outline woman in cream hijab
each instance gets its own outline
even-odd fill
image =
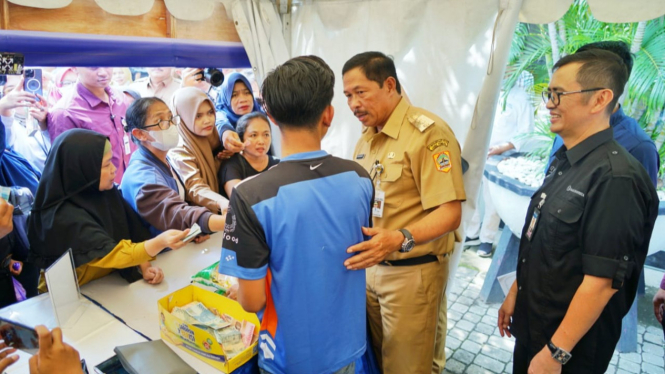
[[[219,185],[217,175],[222,161],[215,156],[223,149],[215,125],[215,108],[213,103],[203,91],[194,87],[186,87],[178,90],[173,94],[172,105],[173,112],[180,116],[182,121],[178,129],[180,139],[177,147],[169,151],[169,159],[185,185],[187,191],[186,200],[190,203],[208,208],[212,213],[220,213],[228,207],[228,200],[219,193]]]

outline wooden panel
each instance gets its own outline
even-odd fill
[[[7,0],[0,0],[0,29],[8,29],[9,25],[9,21],[8,4]]]
[[[167,20],[165,3],[161,0],[156,0],[151,11],[141,16],[117,16],[106,12],[96,4],[94,0],[75,0],[68,7],[60,9],[40,9],[9,4],[9,29],[39,31],[96,34],[136,36],[165,37],[167,29],[166,24]]]
[[[226,10],[221,3],[217,3],[211,16],[203,21],[189,21],[177,20],[176,25],[176,34],[178,38],[187,39],[209,40],[222,41],[240,42],[240,39],[235,28],[234,21],[227,16]]]

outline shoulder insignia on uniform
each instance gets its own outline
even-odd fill
[[[449,143],[450,142],[446,139],[439,139],[435,141],[426,146],[429,151],[433,151],[437,148],[443,145],[443,146],[448,147]]]
[[[451,164],[450,155],[450,151],[443,151],[433,155],[433,161],[434,159],[436,169],[441,172],[448,173],[451,169],[452,165]]]
[[[426,116],[421,114],[414,114],[410,116],[409,115],[408,121],[414,126],[421,132],[422,132],[433,124],[434,124],[434,120],[433,120]]]

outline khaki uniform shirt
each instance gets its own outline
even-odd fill
[[[156,85],[151,84],[149,76],[136,81],[129,86],[129,89],[135,90],[142,98],[149,97],[157,97],[163,100],[167,105],[171,106],[172,95],[179,89],[182,81],[172,78],[167,79]]]
[[[412,106],[402,99],[395,108],[381,132],[374,128],[366,127],[355,148],[354,157],[372,176],[377,190],[381,190],[386,194],[382,218],[373,217],[374,226],[394,230],[403,228],[420,220],[444,203],[457,200],[464,201],[466,197],[463,185],[460,147],[450,127],[439,117],[425,110]],[[438,255],[449,253],[454,249],[455,233],[451,232],[431,242],[418,245],[409,253],[394,252],[385,259],[394,260],[418,257],[429,254]],[[372,169],[377,160],[385,168],[378,177]]]

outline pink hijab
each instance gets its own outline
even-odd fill
[[[56,72],[54,80],[54,86],[51,90],[48,95],[48,99],[49,103],[53,106],[59,101],[62,96],[61,90],[63,86],[62,87],[62,82],[66,74],[69,72],[75,73],[74,68],[70,67],[66,68],[60,69]]]

